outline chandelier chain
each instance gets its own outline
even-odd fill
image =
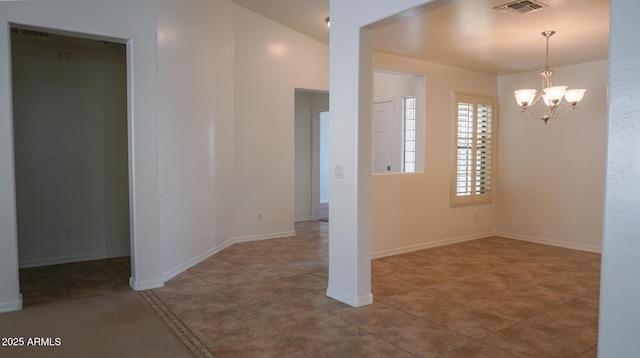
[[[545,69],[547,72],[550,68],[549,61],[549,39],[550,35],[546,35],[546,58]]]

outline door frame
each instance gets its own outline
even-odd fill
[[[51,22],[44,22],[37,12],[17,12],[23,6],[19,2],[0,15],[0,48],[7,51],[0,51],[0,93],[0,163],[3,173],[0,177],[0,212],[4,213],[0,219],[0,229],[4,238],[0,242],[0,287],[6,288],[0,295],[0,312],[20,310],[22,306],[19,283],[15,186],[14,155],[12,126],[13,120],[13,107],[11,98],[12,86],[10,65],[11,61],[11,49],[10,26],[16,24],[44,29],[48,32],[127,44],[127,111],[129,171],[131,274],[129,284],[135,291],[163,287],[160,250],[159,217],[158,141],[157,102],[157,80],[153,75],[157,70],[155,31],[150,31],[152,21],[141,21],[119,30],[111,29],[112,34],[101,32],[106,28],[98,26],[103,23],[92,17],[84,17],[81,22],[88,26],[74,28],[84,30],[75,32],[73,28],[59,30],[62,19],[53,18]],[[139,4],[126,4],[109,10],[115,14],[139,8]],[[144,16],[142,20],[150,20],[152,15]],[[43,9],[49,5],[43,4]]]
[[[320,167],[321,137],[320,139],[321,130],[320,132],[321,113],[330,111],[328,106],[323,106],[321,107],[312,108],[312,176],[311,174],[312,184],[311,202],[312,208],[311,212],[313,220],[319,220],[320,194],[320,181],[321,183],[320,174],[321,174]]]

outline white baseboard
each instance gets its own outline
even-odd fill
[[[14,301],[4,302],[0,302],[0,313],[16,311],[22,310],[23,306],[22,295],[20,294],[18,300]]]
[[[430,242],[407,246],[393,249],[374,252],[372,252],[371,257],[373,259],[413,252],[425,249],[459,243],[488,237],[497,235],[492,231],[490,232],[480,233],[476,234],[461,236]]]
[[[125,250],[123,251],[109,252],[93,254],[82,255],[78,255],[59,257],[55,257],[40,259],[29,260],[19,261],[19,269],[25,268],[38,267],[62,264],[85,261],[97,260],[120,257],[127,256],[131,255],[129,250]]]
[[[548,239],[529,236],[510,233],[504,232],[495,232],[493,236],[498,236],[506,238],[511,239],[529,242],[551,246],[564,248],[588,252],[602,254],[602,248],[594,246],[566,242]]]
[[[210,257],[225,249],[234,244],[234,240],[230,239],[224,243],[208,250],[178,266],[166,272],[162,275],[164,281],[167,281],[176,276],[184,272]]]
[[[601,247],[571,243],[529,236],[496,231],[488,232],[464,236],[457,237],[420,244],[387,250],[372,252],[371,258],[376,259],[396,255],[413,252],[425,249],[453,244],[480,239],[493,236],[497,236],[517,240],[570,249],[595,253],[602,253]]]
[[[312,216],[309,216],[305,217],[296,217],[294,220],[294,222],[299,222],[310,221],[314,220]]]
[[[158,288],[160,288],[164,286],[164,281],[162,280],[153,280],[141,281],[137,281],[132,277],[130,277],[129,284],[132,289],[136,291],[140,291]]]
[[[267,234],[247,236],[242,237],[238,237],[233,240],[234,243],[248,242],[257,241],[280,238],[295,236],[295,231],[287,231],[289,232],[284,232]]]
[[[373,295],[370,293],[366,295],[358,297],[354,297],[346,293],[346,292],[329,287],[327,290],[326,295],[328,297],[351,306],[354,307],[360,307],[372,304],[373,302]]]

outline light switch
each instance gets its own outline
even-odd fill
[[[335,167],[335,178],[342,179],[344,179],[343,169],[343,165],[341,164],[336,164]]]

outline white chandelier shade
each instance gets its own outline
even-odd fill
[[[536,96],[538,91],[534,89],[521,89],[514,91],[515,98],[522,111],[532,118],[537,119],[542,119],[545,125],[550,118],[558,118],[562,116],[572,109],[577,109],[577,105],[583,98],[586,89],[573,89],[567,90],[567,86],[553,86],[552,82],[552,78],[554,71],[550,69],[548,60],[549,56],[549,39],[556,31],[546,31],[541,33],[546,39],[547,46],[546,51],[546,60],[545,69],[540,72],[542,79],[541,92]],[[536,115],[531,112],[531,108],[538,103],[541,98],[547,107],[543,115]],[[563,113],[556,115],[556,110],[561,105],[568,107]]]

